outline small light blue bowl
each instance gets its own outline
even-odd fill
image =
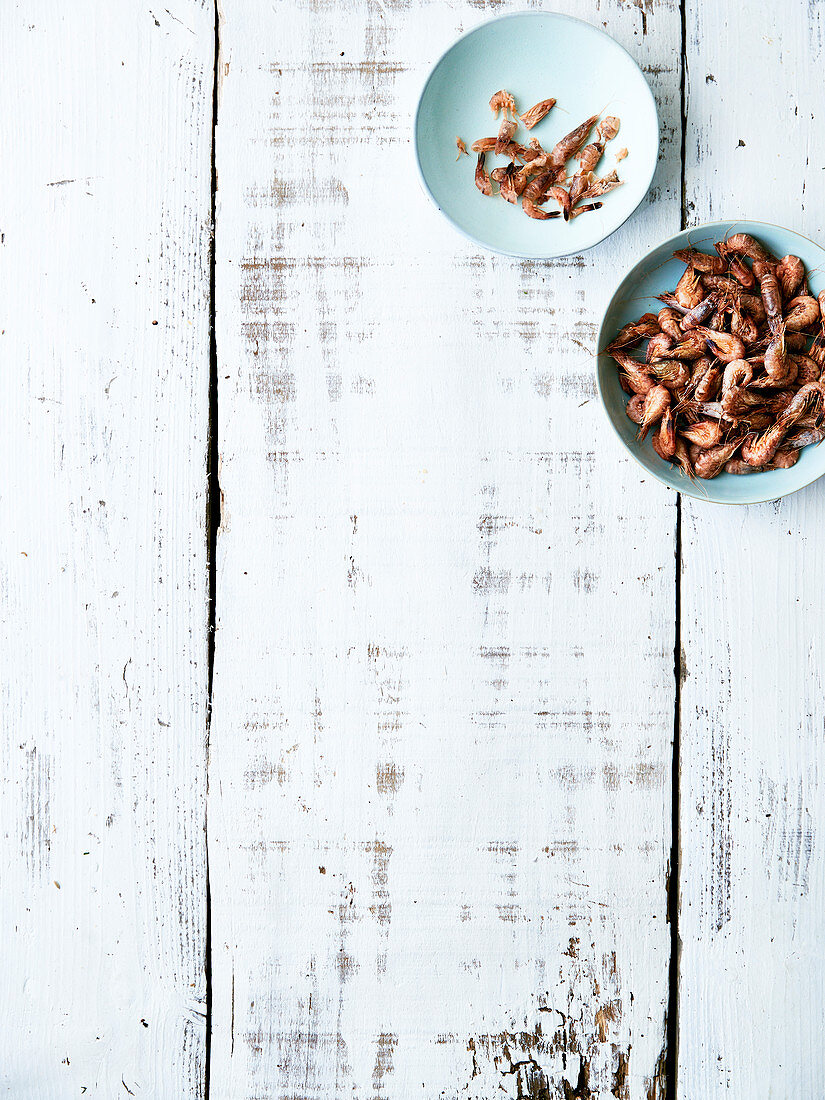
[[[523,12],[496,18],[466,33],[438,60],[420,96],[415,121],[414,148],[422,184],[439,209],[462,234],[491,251],[526,259],[549,259],[583,251],[600,242],[624,223],[647,194],[657,165],[659,130],[655,101],[643,74],[628,53],[603,31],[578,19],[551,12]],[[588,117],[596,113],[616,115],[622,120],[618,136],[608,145],[597,172],[605,175],[615,166],[624,184],[602,198],[603,207],[566,223],[561,219],[538,221],[527,217],[518,205],[483,196],[474,185],[476,154],[457,158],[456,137],[462,137],[468,150],[476,139],[497,134],[499,124],[489,108],[490,95],[502,88],[513,94],[521,113],[540,100],[555,96],[558,104],[530,132],[520,126],[515,139],[524,143],[536,136],[546,150]],[[487,170],[507,160],[487,154]],[[626,146],[628,157],[616,166],[615,153]]]
[[[825,446],[814,445],[804,448],[796,465],[788,469],[741,475],[722,474],[708,481],[691,481],[676,468],[656,455],[649,440],[639,443],[636,438],[637,427],[626,415],[627,396],[621,388],[616,361],[603,351],[623,325],[647,312],[658,312],[662,305],[655,295],[673,289],[685,268],[671,253],[690,246],[713,254],[715,243],[734,233],[744,232],[753,235],[778,257],[793,253],[804,261],[812,294],[816,294],[825,287],[825,250],[807,238],[793,231],[766,222],[739,220],[707,223],[677,234],[656,247],[635,265],[622,281],[610,300],[598,333],[597,385],[602,403],[612,426],[623,445],[648,473],[675,490],[698,499],[722,504],[752,504],[775,500],[806,487],[825,473]]]

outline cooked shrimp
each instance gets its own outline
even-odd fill
[[[777,451],[773,461],[762,466],[751,466],[743,459],[733,459],[726,463],[724,468],[725,472],[737,475],[745,475],[765,471],[788,468],[794,465],[799,458],[800,450],[784,446]]]
[[[680,434],[691,442],[696,444],[705,449],[721,442],[724,433],[719,420],[700,420],[693,424],[685,426],[679,429]]]
[[[665,409],[669,408],[671,401],[670,391],[662,385],[655,385],[647,392],[642,418],[639,424],[639,430],[636,437],[641,440],[645,438],[650,427],[658,422],[663,416]]]
[[[522,200],[522,209],[528,216],[537,220],[548,220],[560,217],[560,211],[556,210],[552,211],[548,211],[544,210],[529,199],[525,197]]]
[[[571,201],[569,192],[565,188],[555,183],[546,189],[546,194],[548,198],[553,198],[559,203],[564,220],[568,222],[570,215],[570,207]]]
[[[459,135],[456,138],[456,145],[458,152],[456,159],[458,161],[462,155],[469,155],[468,151],[465,144]]]
[[[527,184],[524,190],[524,196],[532,202],[541,202],[546,196],[547,189],[554,184],[557,174],[555,169],[550,169],[536,177]]]
[[[681,317],[687,311],[687,307],[682,306],[677,299],[674,294],[668,292],[664,292],[656,295],[656,298],[670,308],[677,311]]]
[[[709,290],[714,290],[729,293],[742,293],[741,285],[731,276],[726,274],[715,274],[708,272],[702,272],[703,284]],[[679,253],[674,253],[674,257],[683,258]],[[727,265],[722,260],[725,269]]]
[[[743,342],[735,335],[717,331],[698,325],[693,331],[701,333],[705,338],[717,357],[723,362],[728,363],[734,360],[744,358],[745,348]]]
[[[682,340],[681,319],[681,315],[674,309],[667,307],[659,311],[658,316],[658,324],[662,331],[676,340]]]
[[[825,429],[819,428],[806,428],[794,432],[786,436],[785,443],[788,447],[802,448],[811,445],[819,444],[825,437]]]
[[[802,385],[819,380],[821,375],[821,366],[807,355],[793,355],[791,357],[797,369],[795,380],[797,384]]]
[[[734,360],[727,365],[724,372],[722,387],[721,405],[724,415],[731,420],[735,420],[747,414],[750,409],[764,404],[764,395],[750,392],[745,388],[751,381],[753,377],[753,371],[751,365],[745,360]]]
[[[775,423],[753,441],[749,441],[747,449],[743,449],[743,457],[750,465],[764,465],[772,460],[784,437],[800,418],[813,409],[821,413],[825,391],[825,386],[819,382],[813,382],[805,385],[798,391],[786,408],[778,417]]]
[[[722,394],[726,395],[735,389],[746,385],[752,381],[753,371],[751,364],[747,360],[738,359],[728,363],[724,370],[722,385]]]
[[[753,273],[740,257],[731,257],[728,261],[729,271],[742,287],[749,290],[756,286],[756,280]]]
[[[724,442],[703,450],[696,456],[694,469],[697,476],[703,479],[711,479],[717,476],[722,470],[725,464],[742,444],[741,438]]]
[[[617,348],[628,348],[637,346],[643,339],[652,337],[659,333],[659,326],[656,316],[650,313],[646,313],[636,321],[625,324],[614,340],[605,348],[609,352]]]
[[[645,359],[647,363],[663,357],[668,350],[673,346],[673,338],[662,332],[658,332],[650,338],[645,353]]]
[[[701,402],[689,399],[682,402],[679,407],[679,411],[682,412],[689,421],[694,423],[703,418],[715,419],[718,420],[723,418],[723,411],[720,402]]]
[[[637,425],[641,424],[644,413],[644,409],[646,398],[646,394],[634,394],[627,403],[626,408],[626,415]]]
[[[551,109],[556,105],[556,98],[550,98],[538,102],[521,116],[521,120],[527,130],[531,129],[548,114]]]
[[[484,169],[485,155],[483,152],[479,154],[475,174],[475,185],[485,196],[492,196],[492,184],[489,176]]]
[[[576,155],[579,165],[579,170],[575,173],[570,187],[571,203],[575,204],[585,193],[594,181],[593,174],[603,154],[605,143],[618,133],[619,122],[617,118],[610,116],[600,122],[597,128],[597,141],[585,145]],[[614,171],[611,175],[618,179]],[[597,197],[593,194],[586,197]],[[611,180],[613,186],[618,185]]]
[[[703,274],[712,274],[720,277],[725,271],[727,266],[725,261],[722,257],[709,254],[690,248],[674,251],[673,256],[695,270]]]
[[[581,169],[574,174],[570,184],[570,191],[571,203],[576,203],[584,193],[594,177],[592,169],[588,167],[585,169]],[[591,150],[598,150],[600,146],[594,145],[588,145],[582,150],[582,154],[586,153]],[[597,156],[594,153],[593,158],[596,162],[602,154],[599,151]]]
[[[683,362],[661,359],[652,362],[647,366],[650,373],[660,380],[661,384],[681,397],[690,380],[690,372]]]
[[[734,304],[730,316],[730,329],[732,333],[740,338],[746,345],[755,343],[759,336],[758,327],[755,321],[749,316],[741,310],[738,304]]]
[[[569,158],[574,156],[584,144],[591,130],[598,119],[598,115],[595,115],[586,120],[560,140],[554,147],[550,154],[551,164],[558,168],[563,168]]]
[[[655,434],[655,448],[658,455],[669,460],[675,454],[676,442],[675,420],[669,405],[664,411],[659,428]]]
[[[603,207],[603,203],[600,201],[596,202],[591,202],[584,205],[579,205],[576,209],[571,210],[570,215],[571,219],[575,218],[584,213],[588,212],[597,211]]]
[[[782,297],[780,285],[775,273],[769,264],[757,261],[754,265],[754,274],[759,281],[760,289],[769,327],[773,333],[777,332],[779,327],[782,323]]]
[[[532,174],[530,170],[531,166],[529,163],[518,169],[513,178],[513,184],[518,195],[522,195],[529,182]]]
[[[674,460],[684,474],[692,480],[694,476],[693,464],[690,457],[687,446],[684,440],[677,436],[674,455]]]
[[[743,388],[737,387],[722,396],[721,403],[725,417],[733,422],[742,418],[746,418],[756,409],[762,409],[764,405],[764,395]]]
[[[514,184],[515,167],[512,161],[505,169],[503,178],[500,183],[500,191],[501,197],[512,204],[516,204],[518,199],[518,194]]]
[[[784,333],[784,328],[780,325],[779,331],[770,342],[764,356],[764,365],[767,376],[778,383],[787,376],[789,362]]]
[[[674,254],[687,265],[674,292],[656,295],[666,308],[644,318],[650,322],[643,365],[638,358],[620,362],[620,383],[635,401],[629,416],[640,423],[640,435],[657,425],[649,434],[656,454],[703,478],[714,477],[724,468],[737,473],[786,468],[796,461],[800,447],[825,439],[825,290],[817,299],[808,291],[803,262],[790,254],[777,262],[760,243],[746,235],[734,235],[716,246],[725,271],[715,258],[688,248]],[[635,346],[644,338],[642,325],[626,327],[619,339]],[[759,281],[758,295],[744,288],[746,280]],[[669,403],[661,391],[672,394]]]
[[[513,159],[517,158],[523,161],[533,159],[529,149],[517,143],[511,141],[503,151],[503,154]],[[477,153],[494,151],[498,141],[498,137],[485,137],[473,142],[471,146],[471,150]]]
[[[761,324],[765,322],[767,314],[763,303],[760,296],[739,292],[737,296],[737,302],[740,308],[751,316],[757,324]]]
[[[673,295],[679,305],[686,310],[690,310],[699,304],[704,297],[704,291],[700,274],[688,266],[680,278],[674,290]]]
[[[708,402],[712,401],[717,397],[720,387],[722,375],[722,370],[721,366],[717,364],[710,365],[696,385],[694,393],[695,399],[700,402]]]
[[[740,233],[727,237],[722,244],[722,248],[725,255],[736,254],[748,257],[752,260],[770,264],[776,262],[770,253],[753,237],[745,233]]]
[[[687,333],[681,334],[681,339],[669,349],[661,353],[661,358],[665,359],[694,360],[704,357],[707,349],[705,338],[694,328]]]
[[[779,280],[784,300],[790,300],[800,287],[805,277],[805,270],[801,259],[797,256],[790,254],[782,258],[776,268],[776,275]]]
[[[611,357],[618,363],[633,393],[640,394],[645,394],[656,384],[650,373],[648,368],[620,349],[615,349],[610,352]]]
[[[704,324],[716,309],[717,300],[717,296],[716,292],[712,292],[684,315],[681,320],[681,328],[686,331],[700,325]]]
[[[820,311],[819,304],[816,298],[809,296],[801,296],[791,300],[788,304],[784,320],[786,328],[793,331],[800,331],[814,324],[820,317]]]

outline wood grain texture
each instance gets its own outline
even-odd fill
[[[36,0],[0,8],[4,60],[0,80],[0,137],[5,163],[0,250],[3,431],[0,440],[2,654],[0,914],[0,1093],[20,1100],[76,1097],[200,1097],[205,1067],[205,711],[207,674],[206,443],[208,426],[210,165],[213,16],[211,4],[178,0],[167,8],[78,0],[69,6]]]
[[[217,152],[217,325],[222,505],[209,807],[214,1003],[211,1081],[216,1097],[276,1100],[345,1097],[660,1097],[669,953],[666,898],[674,689],[673,668],[675,498],[622,456],[599,409],[592,376],[596,321],[622,270],[679,223],[679,8],[602,2],[598,18],[643,64],[660,99],[664,160],[644,212],[600,249],[553,264],[516,262],[478,252],[450,230],[416,187],[410,144],[412,110],[427,68],[458,33],[501,8],[497,4],[354,0],[343,9],[322,0],[260,4],[223,0]]]
[[[684,685],[682,690],[681,961],[679,1093],[683,1097],[727,1098],[822,1096],[825,1071],[819,1008],[825,976],[825,884],[823,880],[823,795],[820,761],[825,710],[822,686],[825,488],[822,482],[781,502],[735,509],[684,500],[682,607]],[[688,55],[686,197],[690,223],[743,216],[779,223],[821,240],[825,225],[818,196],[825,163],[825,141],[815,89],[821,84],[825,22],[822,7],[793,1],[782,8],[780,20],[756,18],[753,9],[690,1],[687,6]]]

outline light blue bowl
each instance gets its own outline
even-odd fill
[[[421,94],[416,115],[414,149],[423,186],[443,214],[463,234],[486,249],[520,258],[548,259],[582,251],[598,243],[624,223],[648,191],[657,163],[659,132],[655,101],[640,69],[626,51],[601,30],[569,16],[543,12],[522,12],[494,19],[465,34],[438,60]],[[616,115],[622,120],[619,134],[607,147],[598,172],[606,175],[615,165],[615,152],[626,146],[630,155],[617,166],[624,185],[604,196],[602,208],[564,224],[563,220],[538,221],[528,218],[518,205],[483,196],[474,185],[475,153],[456,160],[456,136],[462,137],[468,149],[476,139],[497,134],[498,124],[489,107],[490,96],[502,87],[512,93],[521,112],[543,99],[555,97],[558,105],[529,132],[520,126],[516,138],[525,144],[534,135],[547,150],[589,116],[598,113]],[[507,160],[487,154],[486,170]]]
[[[825,250],[810,240],[790,230],[764,222],[741,220],[708,223],[673,236],[648,253],[624,278],[611,298],[598,333],[597,384],[602,403],[617,435],[628,451],[650,474],[673,489],[698,499],[725,504],[749,504],[770,501],[804,488],[825,473],[825,446],[810,446],[803,449],[796,465],[789,469],[742,475],[721,474],[715,479],[692,482],[654,452],[649,439],[641,443],[636,440],[637,427],[627,416],[625,410],[628,398],[620,386],[617,365],[603,350],[623,325],[647,312],[658,312],[662,305],[655,295],[672,290],[684,270],[684,264],[671,256],[675,250],[691,246],[713,254],[713,245],[732,233],[745,232],[754,236],[778,257],[793,253],[804,261],[812,294],[816,294],[825,287]]]

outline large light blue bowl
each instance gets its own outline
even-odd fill
[[[503,16],[479,26],[459,39],[436,64],[420,97],[415,122],[414,149],[424,188],[451,223],[474,242],[495,252],[531,259],[553,258],[588,249],[617,229],[634,211],[649,188],[656,167],[659,133],[655,101],[640,69],[626,51],[600,29],[568,16],[547,12],[526,12]],[[624,184],[604,197],[602,208],[565,223],[560,219],[542,222],[528,218],[518,205],[483,196],[474,185],[475,154],[456,159],[456,136],[462,137],[468,149],[476,139],[496,134],[499,125],[488,106],[491,95],[502,87],[512,93],[521,112],[544,98],[556,97],[558,104],[531,132],[520,127],[517,137],[525,143],[534,135],[547,149],[592,114],[607,113],[621,118],[621,132],[608,146],[598,171],[604,175],[615,166],[615,152],[626,146],[630,155],[617,166]],[[486,169],[507,161],[488,154]]]
[[[675,250],[688,247],[714,253],[713,244],[736,232],[745,232],[754,236],[778,257],[788,254],[798,255],[805,264],[812,293],[816,294],[825,287],[825,250],[810,240],[790,230],[764,222],[741,220],[708,223],[673,236],[648,253],[624,278],[611,298],[598,333],[597,383],[602,403],[617,435],[630,454],[653,476],[673,489],[699,499],[723,504],[750,504],[773,500],[805,487],[825,473],[825,445],[804,448],[796,465],[789,469],[742,475],[721,474],[713,480],[692,482],[654,452],[649,439],[641,443],[636,440],[637,427],[627,416],[625,410],[628,398],[620,386],[617,365],[603,350],[623,325],[646,312],[658,312],[662,305],[655,295],[673,289],[684,269],[684,264],[671,256]]]

